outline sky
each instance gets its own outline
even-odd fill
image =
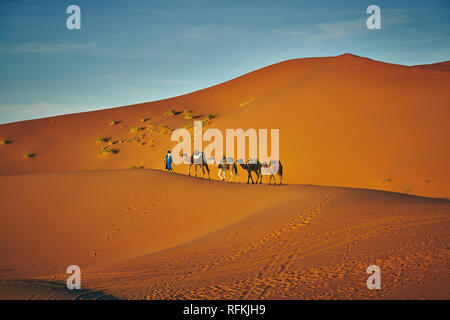
[[[120,106],[163,99],[187,93],[214,85],[268,65],[293,58],[333,56],[347,52],[377,60],[406,65],[426,64],[450,60],[450,1],[424,0],[351,1],[301,0],[133,0],[122,1],[99,0],[0,0],[0,123]],[[81,8],[81,30],[70,30],[66,27],[67,7],[74,4]],[[367,7],[374,4],[381,8],[381,30],[370,30],[366,27]]]

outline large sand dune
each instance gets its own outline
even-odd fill
[[[450,198],[450,149],[446,147],[450,133],[449,125],[450,75],[447,62],[433,65],[409,67],[384,63],[347,54],[337,57],[290,60],[261,69],[216,86],[170,99],[131,106],[9,124],[0,126],[0,138],[13,142],[0,146],[0,174],[4,175],[82,170],[119,169],[144,166],[148,168],[161,168],[163,154],[176,143],[170,141],[170,131],[194,120],[184,119],[183,113],[168,117],[163,115],[169,108],[179,112],[192,109],[194,116],[204,117],[208,114],[218,114],[208,125],[218,128],[280,128],[280,157],[286,169],[286,182],[342,186],[386,190],[425,196]],[[120,142],[110,147],[119,153],[99,157],[101,143],[91,143],[97,137],[110,138],[111,142]],[[178,172],[186,173],[187,169],[183,166],[176,168]],[[143,131],[131,132],[132,127],[142,127]],[[24,158],[25,153],[35,154],[33,158]],[[111,126],[110,121],[119,121]]]
[[[426,298],[449,299],[448,252],[450,200],[450,152],[448,147],[450,86],[449,62],[409,67],[384,63],[346,54],[337,57],[290,60],[261,69],[216,86],[174,98],[131,106],[0,125],[0,298],[59,299],[97,299],[108,298],[171,299],[177,298],[213,299],[391,298]],[[176,166],[174,174],[160,171],[164,154],[176,143],[170,141],[170,131],[193,121],[184,117],[183,110],[192,110],[194,118],[202,119],[209,114],[218,115],[206,123],[209,128],[280,128],[280,156],[285,169],[285,186],[251,185],[213,181],[186,176],[187,166]],[[82,291],[69,291],[64,287],[67,265],[78,264],[82,270]],[[382,274],[382,290],[369,291],[366,286],[366,267],[379,264]],[[240,169],[240,182],[246,181],[246,174]],[[116,153],[99,154],[103,147]],[[175,115],[164,116],[169,109],[175,109]],[[212,169],[212,177],[216,179],[218,170]]]
[[[1,219],[0,298],[137,298],[142,299],[207,298],[248,299],[259,298],[397,298],[448,298],[448,239],[450,202],[386,192],[332,187],[294,186],[271,187],[263,185],[226,184],[155,171],[129,170],[23,175],[1,177]],[[83,292],[64,290],[66,266],[76,264],[81,267]],[[366,288],[366,267],[372,264],[380,265],[382,272],[383,289],[373,293]]]

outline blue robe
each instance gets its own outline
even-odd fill
[[[169,154],[166,154],[165,159],[166,164],[165,169],[170,170],[172,170],[172,165],[171,167],[172,162],[172,158],[171,154],[167,153]]]

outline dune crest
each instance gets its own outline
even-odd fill
[[[349,54],[334,57],[294,59],[282,62],[257,70],[221,84],[185,95],[164,100],[123,107],[0,125],[0,139],[14,143],[0,145],[0,175],[10,175],[81,170],[120,169],[139,167],[158,169],[162,168],[162,156],[176,143],[170,141],[170,134],[174,129],[192,124],[193,119],[205,119],[210,113],[217,116],[207,124],[219,129],[234,128],[280,128],[281,159],[286,169],[285,182],[355,187],[385,190],[439,198],[450,198],[450,149],[445,147],[450,134],[448,100],[450,102],[448,61],[431,65],[410,67],[385,63]],[[177,171],[186,174],[187,168],[178,166]],[[91,142],[100,137],[101,143]]]
[[[282,62],[260,69],[218,85],[174,98],[130,106],[0,125],[0,138],[15,142],[0,146],[0,174],[5,175],[83,170],[120,169],[134,167],[161,168],[162,156],[176,143],[170,141],[170,134],[174,129],[192,124],[193,119],[202,119],[210,113],[218,116],[208,123],[218,129],[233,128],[280,128],[281,158],[286,169],[286,182],[343,186],[385,190],[434,197],[449,198],[450,194],[449,148],[445,148],[450,131],[448,126],[450,93],[450,75],[447,71],[448,62],[425,66],[410,67],[390,64],[348,54],[335,57],[295,59]],[[177,167],[176,172],[187,173],[186,167]],[[91,143],[97,137],[102,137],[105,142]],[[174,111],[170,117],[166,115],[169,109]]]
[[[129,169],[45,174],[0,176],[0,205],[0,299],[295,299],[399,299],[411,298],[448,299],[448,240],[450,201],[433,199],[373,190],[291,185],[279,187],[234,184],[203,180],[151,170],[133,170]],[[65,287],[67,265],[77,264],[82,269],[81,291],[70,292]],[[365,284],[367,265],[378,264],[382,271],[382,290],[368,290]]]

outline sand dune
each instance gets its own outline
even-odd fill
[[[2,189],[0,235],[1,239],[0,278],[0,298],[12,297],[36,299],[70,299],[127,298],[150,299],[276,298],[287,299],[320,298],[448,298],[448,240],[450,201],[424,198],[385,192],[331,187],[299,186],[270,187],[262,185],[226,184],[149,170],[102,171],[6,176],[0,178]],[[65,269],[70,263],[81,266],[83,292],[70,292],[62,287],[66,278]],[[369,264],[379,264],[383,272],[383,291],[371,292],[365,287],[366,269]]]
[[[55,299],[305,299],[416,298],[449,299],[448,250],[450,200],[450,180],[448,139],[450,132],[448,124],[450,93],[449,62],[411,67],[389,64],[347,54],[336,57],[290,60],[269,66],[213,87],[170,99],[117,108],[0,125],[0,298]],[[176,143],[170,141],[171,131],[194,121],[185,117],[184,110],[191,110],[194,119],[203,119],[209,114],[217,115],[205,124],[215,128],[280,128],[280,154],[284,169],[285,186],[248,185],[188,177],[186,165],[175,166],[176,173],[162,172],[162,156]],[[82,268],[82,291],[70,292],[64,288],[66,266],[77,264]],[[382,290],[369,291],[366,286],[366,267],[373,263],[382,269]],[[240,182],[246,181],[246,174],[240,169]],[[217,180],[217,169],[212,169],[211,177]],[[174,115],[164,115],[171,108]]]
[[[269,66],[216,86],[174,98],[131,106],[8,124],[0,126],[0,139],[12,141],[0,147],[0,174],[5,175],[29,173],[43,173],[82,170],[121,169],[133,167],[161,168],[163,154],[176,143],[170,141],[170,131],[193,121],[184,118],[182,110],[192,110],[194,116],[200,119],[209,114],[218,114],[209,125],[220,129],[231,128],[280,128],[280,155],[286,170],[286,182],[355,187],[393,191],[433,197],[449,198],[450,192],[449,148],[445,147],[450,134],[448,125],[449,111],[448,107],[450,78],[446,62],[434,65],[409,67],[389,64],[346,54],[337,57],[296,59]],[[101,146],[110,143],[116,143],[110,147],[118,153],[100,156]],[[169,108],[181,113],[173,116],[163,116]],[[103,143],[91,143],[98,137],[110,139]],[[175,171],[184,173],[188,170],[181,165]],[[33,158],[24,158],[25,153],[34,154]],[[142,131],[131,132],[133,127],[140,127]],[[119,122],[111,126],[110,121]]]
[[[294,190],[278,193],[271,193],[261,199],[257,193],[248,192],[248,186],[242,184],[231,187],[219,182],[210,182],[179,175],[171,175],[158,171],[127,169],[129,170],[80,172],[6,176],[0,177],[0,182],[2,193],[0,197],[1,209],[0,262],[2,274],[17,276],[37,276],[63,269],[71,264],[88,267],[138,256],[165,249],[213,231],[260,210],[274,206],[296,196]],[[258,186],[259,189],[271,190],[269,186]]]

